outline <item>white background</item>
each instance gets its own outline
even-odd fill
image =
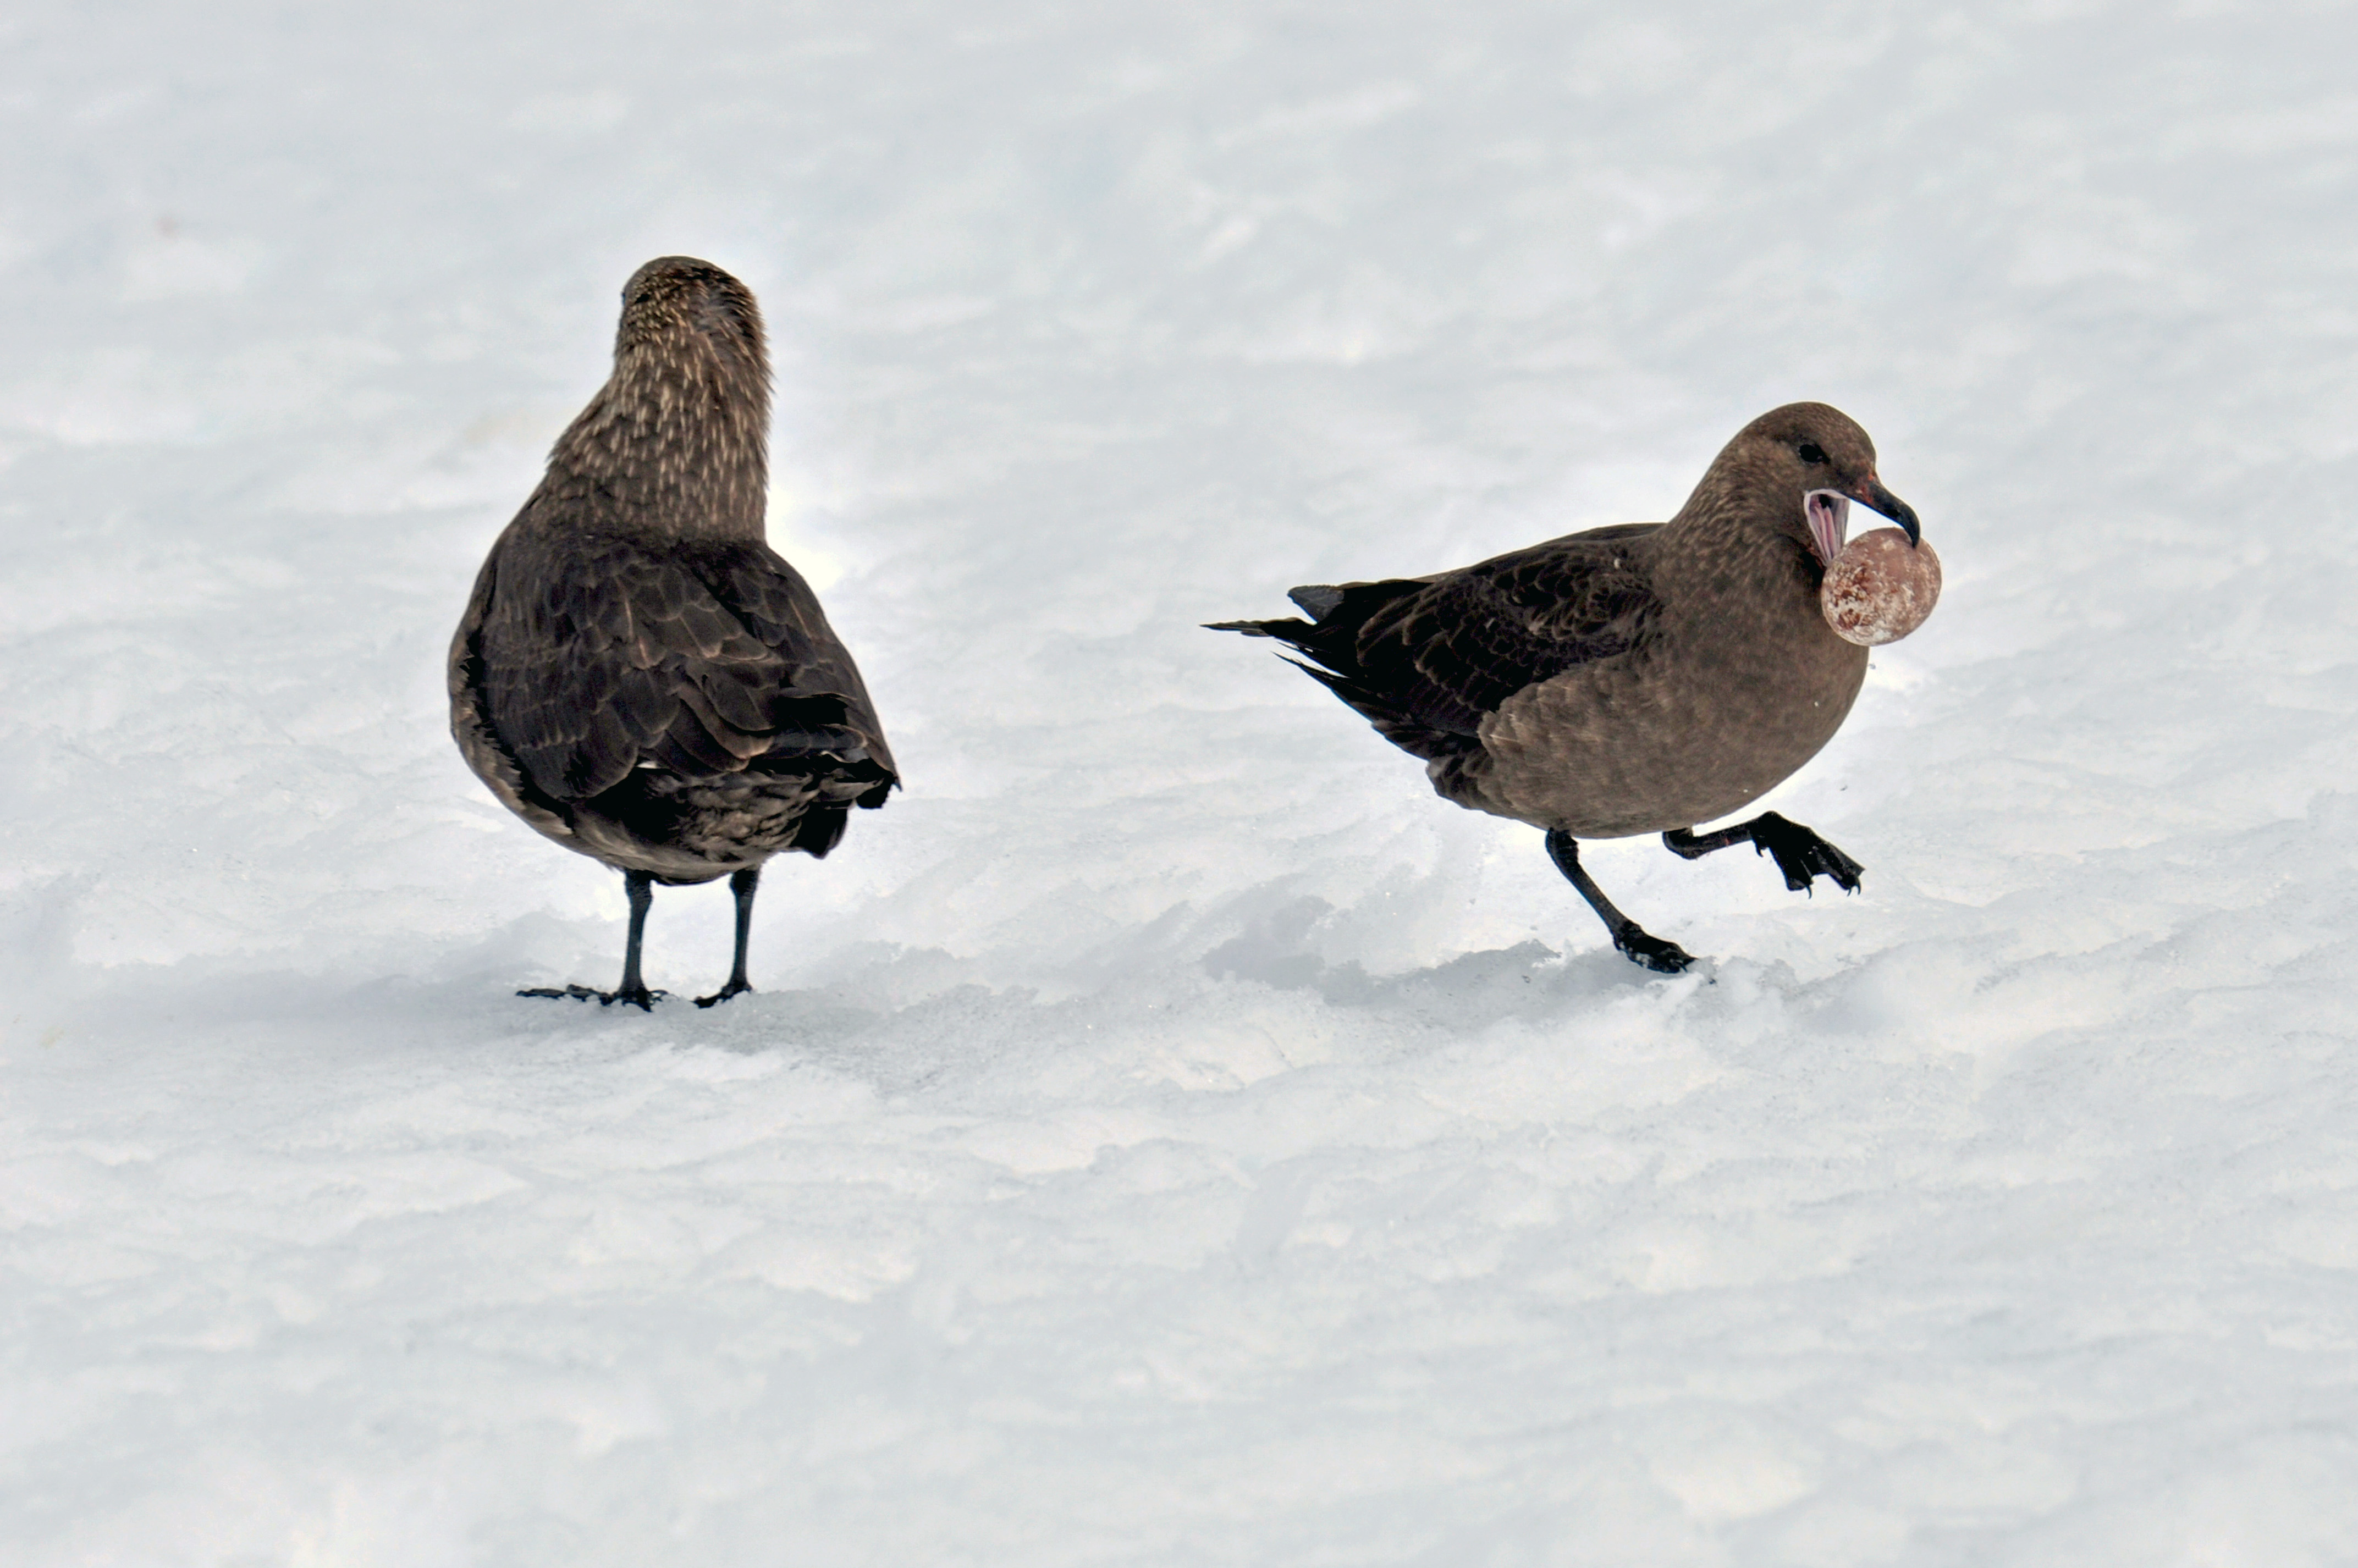
[[[14,5],[0,33],[0,1535],[10,1563],[46,1565],[1248,1564],[2318,1564],[2358,1561],[2358,16],[2294,5]],[[814,577],[876,692],[908,784],[824,863],[777,862],[757,914],[753,998],[650,1016],[514,999],[516,985],[616,978],[620,880],[514,823],[464,771],[444,730],[441,656],[477,562],[604,371],[621,281],[661,253],[706,255],[759,292],[779,362],[773,540]],[[1632,914],[1713,961],[1665,980],[1619,959],[1526,828],[1463,813],[1311,681],[1198,621],[1282,612],[1289,585],[1436,570],[1581,526],[1666,515],[1745,419],[1804,396],[1859,417],[1948,565],[1940,613],[1877,666],[1839,740],[1770,801],[1867,865],[1863,895],[1801,898],[1741,849],[1689,866],[1646,839],[1594,848],[1589,863]],[[658,892],[648,979],[692,995],[726,974],[729,899],[720,888]]]

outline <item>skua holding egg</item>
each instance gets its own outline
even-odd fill
[[[1661,973],[1683,972],[1694,956],[1643,929],[1611,903],[1579,861],[1578,839],[1660,833],[1668,849],[1688,860],[1746,841],[1774,859],[1790,890],[1810,892],[1817,876],[1856,892],[1864,868],[1816,833],[1773,812],[1709,833],[1693,827],[1746,807],[1810,761],[1835,733],[1864,684],[1868,647],[1920,626],[1939,595],[1939,569],[1913,511],[1881,483],[1873,442],[1854,420],[1823,403],[1779,407],[1745,427],[1716,457],[1686,503],[1667,523],[1606,525],[1433,576],[1293,589],[1307,618],[1217,622],[1211,628],[1279,639],[1314,662],[1293,661],[1404,751],[1422,760],[1435,792],[1455,804],[1542,827],[1551,856],[1631,960]],[[1848,506],[1855,501],[1899,524],[1845,545]]]

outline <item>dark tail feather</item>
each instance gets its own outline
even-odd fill
[[[1208,623],[1208,629],[1238,632],[1245,635],[1276,638],[1348,678],[1357,673],[1357,638],[1371,616],[1401,596],[1420,590],[1427,585],[1417,580],[1395,579],[1338,586],[1308,585],[1293,588],[1288,596],[1313,619],[1290,618]]]
[[[1304,585],[1289,589],[1288,597],[1311,617],[1313,622],[1321,622],[1345,600],[1347,596],[1344,588],[1324,585]]]
[[[1275,637],[1308,650],[1300,633],[1310,633],[1319,630],[1318,624],[1346,601],[1347,595],[1344,588],[1323,585],[1303,585],[1289,589],[1288,597],[1312,618],[1307,622],[1294,618],[1263,621],[1239,621],[1205,624],[1205,629],[1231,631],[1252,636]]]
[[[798,850],[822,860],[842,838],[847,823],[848,808],[842,806],[820,805],[806,811],[799,823],[795,838],[787,846],[788,850]]]
[[[1458,755],[1479,748],[1476,737],[1435,729],[1433,725],[1358,681],[1289,657],[1284,661],[1301,669],[1328,688],[1337,698],[1368,721],[1385,739],[1412,755],[1426,761]]]
[[[1459,754],[1479,746],[1476,737],[1437,728],[1363,679],[1357,643],[1362,629],[1373,614],[1404,595],[1420,591],[1428,585],[1417,579],[1395,579],[1338,586],[1307,585],[1293,589],[1288,596],[1312,617],[1208,623],[1206,628],[1280,640],[1318,664],[1290,658],[1285,661],[1306,672],[1401,749],[1427,761]]]
[[[1306,673],[1325,686],[1339,698],[1365,714],[1370,706],[1382,706],[1381,699],[1363,686],[1348,677],[1294,658],[1280,655],[1282,661]]]

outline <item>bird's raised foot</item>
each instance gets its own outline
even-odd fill
[[[611,1005],[618,1001],[652,1012],[654,1000],[668,999],[669,992],[643,987],[606,992],[576,984],[569,984],[562,988],[532,988],[521,989],[516,993],[519,997],[562,1000],[596,1000],[602,1005]]]
[[[1752,831],[1757,853],[1766,852],[1774,859],[1790,891],[1813,892],[1813,877],[1825,875],[1845,892],[1855,893],[1860,888],[1864,867],[1811,829],[1770,812],[1758,819]]]
[[[1632,922],[1626,922],[1613,931],[1614,946],[1628,959],[1653,971],[1665,974],[1682,974],[1696,959],[1674,943],[1650,935]]]
[[[694,999],[696,1006],[701,1009],[708,1009],[739,995],[752,992],[754,989],[747,981],[732,978],[720,990],[710,996]]]

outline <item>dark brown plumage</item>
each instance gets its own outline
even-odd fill
[[[1842,539],[1848,500],[1861,501],[1919,536],[1915,514],[1880,484],[1872,443],[1855,422],[1823,404],[1795,404],[1763,416],[1736,434],[1670,522],[1598,527],[1433,577],[1295,589],[1291,595],[1310,618],[1219,623],[1213,628],[1281,639],[1316,662],[1299,665],[1401,748],[1423,760],[1436,792],[1459,805],[1544,827],[1554,860],[1606,922],[1618,949],[1647,967],[1677,973],[1693,959],[1619,914],[1579,865],[1575,839],[1662,832],[1668,847],[1689,859],[1742,841],[1774,856],[1790,888],[1805,892],[1818,874],[1855,892],[1862,868],[1813,833],[1772,813],[1712,835],[1695,836],[1692,826],[1740,810],[1806,762],[1834,734],[1862,686],[1868,651],[1835,635],[1819,608],[1819,584]]]
[[[733,975],[706,1006],[744,991],[751,911],[762,863],[786,849],[824,857],[840,838],[851,806],[879,807],[898,781],[880,724],[856,667],[802,577],[764,542],[769,373],[758,306],[743,284],[708,262],[671,256],[647,263],[626,284],[612,376],[552,449],[545,478],[490,551],[451,646],[448,664],[453,733],[469,764],[506,806],[551,839],[623,871],[633,915],[622,984],[610,994],[578,987],[522,992],[652,1004],[640,975],[641,940],[653,882],[692,884],[730,876],[738,914]]]

